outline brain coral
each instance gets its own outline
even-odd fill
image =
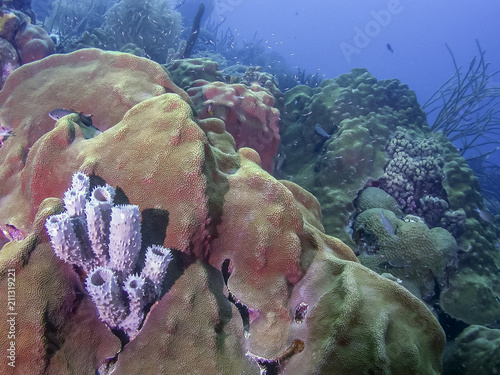
[[[456,253],[458,249],[456,241],[450,233],[441,227],[429,229],[425,223],[409,219],[399,220],[392,211],[376,208],[371,208],[358,215],[353,226],[354,232],[353,236],[360,245],[361,255],[358,257],[363,264],[381,273],[387,272],[401,279],[403,284],[418,296],[425,296],[434,294],[435,280],[442,283],[445,279],[445,269],[446,265]]]
[[[19,68],[6,83],[10,96],[1,91],[1,120],[11,119],[20,133],[8,139],[0,151],[2,165],[12,165],[13,173],[0,180],[0,221],[22,228],[22,236],[5,244],[0,252],[0,285],[7,290],[9,271],[16,274],[17,305],[22,312],[16,326],[16,372],[21,373],[82,373],[155,375],[159,373],[253,374],[278,370],[285,374],[440,373],[444,338],[442,330],[428,309],[402,287],[361,266],[348,246],[323,232],[319,202],[309,193],[292,182],[276,180],[259,166],[259,154],[248,148],[233,149],[235,144],[220,119],[194,119],[188,97],[170,82],[159,66],[135,56],[83,50],[67,56],[51,56],[51,64],[36,63]],[[56,259],[42,225],[48,216],[62,211],[60,198],[71,183],[71,175],[77,171],[116,187],[118,196],[141,209],[145,229],[142,242],[172,247],[174,258],[167,271],[164,296],[154,304],[135,338],[130,342],[99,321],[82,284],[84,272]],[[92,109],[103,131],[84,138],[79,114],[64,116],[53,127],[43,123],[45,107],[39,103],[23,115],[18,110],[23,95],[34,89],[26,80],[49,73],[53,64],[69,74],[54,76],[45,86],[47,99],[55,103],[60,90],[81,106],[88,98],[70,85],[85,65],[102,79],[90,81],[80,75],[80,84],[98,92],[107,89],[108,81],[117,83],[108,100],[129,98],[116,108],[95,99]],[[130,75],[122,73],[124,66],[143,78],[144,86],[123,85]],[[0,363],[1,374],[15,373],[5,360]],[[0,347],[8,347],[6,334],[1,336]],[[6,293],[0,293],[0,304],[7,306]],[[5,333],[9,324],[3,318],[0,328]],[[42,126],[33,129],[33,118]],[[18,202],[16,211],[11,207],[14,200]]]
[[[375,187],[369,187],[364,190],[360,194],[356,201],[356,207],[359,212],[363,212],[371,208],[381,208],[392,211],[397,217],[402,217],[403,214],[398,205],[396,201],[393,197],[383,190]]]
[[[193,58],[191,59],[179,59],[171,61],[165,66],[168,71],[171,78],[178,86],[185,90],[187,90],[195,80],[201,79],[209,82],[222,81],[222,73],[218,70],[219,68],[217,63],[207,58]]]

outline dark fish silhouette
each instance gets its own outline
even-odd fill
[[[389,43],[386,45],[388,50],[392,53],[394,53],[395,52],[391,45]]]
[[[92,115],[83,114],[82,112],[78,112],[73,110],[62,108],[58,108],[48,113],[48,116],[52,118],[53,120],[57,121],[63,117],[72,114],[78,114],[82,125],[81,126],[84,138],[88,139],[93,137],[101,133],[102,133],[98,128],[93,125],[92,120]]]

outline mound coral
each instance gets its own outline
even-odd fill
[[[0,37],[10,42],[12,42],[15,36],[16,32],[20,26],[21,20],[17,15],[11,12],[0,11]]]
[[[285,178],[289,178],[313,192],[321,202],[327,231],[340,238],[345,242],[354,246],[345,231],[354,212],[353,202],[359,192],[369,183],[382,177],[388,156],[386,146],[391,134],[398,125],[410,129],[417,129],[422,127],[425,116],[418,106],[414,93],[396,80],[379,82],[364,69],[354,69],[351,73],[342,75],[333,80],[324,80],[319,87],[312,89],[306,86],[296,86],[285,94],[285,122],[282,133],[283,153],[286,157],[281,169],[281,175]],[[315,130],[319,126],[332,137],[326,139]]]
[[[403,213],[399,207],[396,201],[393,197],[383,190],[378,188],[372,187],[368,187],[362,191],[356,201],[356,207],[358,212],[362,212],[372,208],[380,208],[391,211],[398,217],[402,217]]]
[[[79,53],[50,57],[16,71],[0,94],[0,124],[8,126],[15,131],[16,137],[8,138],[1,150],[2,154],[8,162],[0,164],[0,174],[3,185],[2,189],[3,201],[0,217],[0,222],[10,224],[23,231],[28,227],[36,212],[36,206],[47,196],[61,196],[67,187],[64,181],[70,178],[55,165],[53,170],[43,173],[53,173],[53,181],[47,185],[38,178],[38,172],[33,175],[34,179],[29,182],[31,192],[21,189],[16,183],[22,171],[29,148],[43,135],[54,128],[54,120],[47,115],[56,108],[65,108],[92,115],[93,125],[103,131],[116,124],[131,107],[145,99],[168,92],[175,92],[187,99],[187,94],[179,89],[170,81],[161,67],[154,63],[145,59],[137,59],[127,54],[105,53],[96,49],[87,49]],[[27,217],[18,213],[18,205],[32,206],[24,199],[34,200],[35,205]],[[6,149],[5,144],[18,139],[15,146]],[[30,102],[30,113],[26,116],[25,101]],[[73,77],[64,81],[64,85],[57,84],[63,77]]]
[[[30,62],[35,61],[54,53],[54,43],[45,30],[39,26],[31,24],[29,18],[21,13],[0,12],[0,37],[13,44],[17,49],[23,64]]]
[[[1,223],[14,223],[22,230],[24,239],[10,240],[0,251],[0,285],[7,288],[9,270],[15,270],[18,305],[23,312],[16,324],[16,372],[73,373],[154,374],[163,373],[252,374],[278,370],[284,374],[439,373],[444,337],[440,326],[424,304],[399,285],[361,266],[348,246],[323,232],[319,202],[309,193],[290,181],[279,182],[261,168],[258,153],[246,147],[234,151],[234,142],[221,120],[212,118],[201,120],[193,117],[189,100],[156,65],[134,56],[83,50],[66,56],[55,56],[20,68],[9,78],[1,95],[0,119],[15,119],[16,137],[9,138],[0,151],[2,165],[11,164],[11,174],[0,180]],[[142,211],[142,243],[159,243],[178,252],[164,276],[164,296],[150,308],[143,325],[132,341],[116,337],[100,319],[83,282],[87,275],[83,267],[72,267],[55,256],[44,228],[46,219],[63,211],[62,198],[77,171],[116,188],[116,196]],[[78,78],[98,92],[107,88],[107,82],[129,79],[123,72],[125,66],[142,76],[143,86],[118,85],[107,100],[134,97],[115,110],[108,102],[92,103],[103,132],[84,138],[78,113],[60,118],[55,125],[32,129],[33,118],[42,118],[43,106],[34,105],[33,114],[16,112],[27,76],[38,82],[37,74],[49,78],[52,65],[69,73],[55,77],[52,85],[43,86],[48,92],[59,89],[83,107],[82,92],[65,87],[75,81],[75,74],[69,74],[72,65],[77,77],[86,69],[101,71],[100,81]],[[12,370],[4,360],[0,365],[0,372],[11,375]],[[0,336],[0,346],[8,348],[5,335]],[[6,305],[6,295],[1,293],[0,303]],[[2,320],[0,327],[4,332],[8,323]],[[139,255],[139,263],[148,258]]]
[[[279,128],[278,124],[280,115],[279,110],[274,107],[274,97],[269,92],[258,85],[228,84],[221,82],[209,82],[202,80],[195,80],[187,91],[193,102],[200,118],[216,117],[224,121],[227,130],[235,140],[237,149],[244,147],[251,147],[260,154],[262,167],[269,172],[274,170],[273,159],[276,154],[280,141]]]
[[[24,26],[21,30],[18,30],[14,41],[20,56],[21,62],[23,64],[39,60],[55,52],[55,45],[53,41],[44,29],[40,26],[28,24]]]
[[[449,364],[448,369],[442,374],[447,375],[466,375],[471,374],[484,375],[495,374],[500,367],[500,330],[476,325],[473,325],[466,328],[457,338],[453,346],[447,353],[445,359]]]
[[[0,67],[2,70],[0,80],[0,89],[9,74],[22,63],[23,64],[39,60],[53,53],[55,49],[54,43],[45,30],[39,26],[31,24],[29,18],[20,12],[13,13],[0,11]]]
[[[217,63],[207,58],[200,58],[196,59],[192,58],[193,59],[177,59],[170,62],[165,66],[174,83],[186,91],[191,86],[194,81],[201,79],[209,82],[222,81],[222,73],[218,70],[219,68]]]

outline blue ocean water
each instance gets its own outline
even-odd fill
[[[416,92],[418,101],[422,104],[454,73],[453,62],[445,44],[450,47],[459,65],[466,67],[477,53],[476,39],[486,52],[486,60],[491,64],[490,72],[500,71],[500,43],[497,37],[500,33],[498,18],[500,14],[500,2],[492,0],[477,2],[467,1],[395,0],[311,1],[307,2],[298,0],[287,1],[285,7],[282,2],[233,0],[224,2],[226,6],[214,11],[233,30],[237,40],[251,40],[256,32],[259,39],[263,40],[268,50],[280,53],[290,67],[299,67],[309,73],[316,73],[325,78],[333,78],[354,68],[364,67],[378,79],[398,79]],[[491,79],[491,86],[500,86],[500,74]],[[500,153],[491,156],[496,163],[500,163]],[[386,47],[389,42],[395,53],[390,53]]]
[[[318,71],[328,77],[334,77],[355,67],[365,67],[379,79],[399,78],[417,92],[419,100],[424,100],[438,88],[439,83],[447,79],[453,72],[450,57],[445,47],[445,42],[449,45],[459,62],[468,63],[476,53],[475,42],[477,38],[486,51],[493,70],[500,69],[500,52],[497,37],[500,27],[496,21],[500,10],[500,5],[497,1],[468,2],[441,1],[437,2],[404,0],[392,1],[313,1],[307,2],[296,0],[287,1],[286,6],[278,2],[242,1],[227,1],[233,6],[219,15],[227,18],[226,23],[237,31],[238,39],[251,39],[255,32],[266,41],[269,48],[282,54],[290,66],[298,66],[312,73]],[[392,44],[395,54],[387,53],[386,43]]]
[[[184,58],[209,58],[217,62],[221,71],[217,79],[225,83],[242,82],[249,87],[255,81],[244,81],[242,77],[247,68],[257,66],[274,77],[276,86],[265,87],[276,99],[275,105],[285,125],[281,125],[281,144],[273,164],[275,177],[295,182],[319,196],[326,233],[341,237],[335,230],[342,229],[343,239],[361,259],[372,259],[385,245],[382,240],[395,243],[405,226],[425,234],[400,246],[406,248],[432,237],[434,247],[453,241],[449,248],[443,245],[442,254],[431,254],[431,263],[419,270],[415,265],[422,253],[409,260],[399,256],[376,261],[372,269],[403,285],[426,304],[445,330],[450,347],[465,328],[495,330],[491,335],[500,335],[500,288],[498,284],[500,191],[500,84],[500,33],[500,2],[494,0],[472,1],[389,0],[311,1],[214,0],[205,2],[200,9],[200,0],[81,0],[31,0],[32,10],[22,9],[54,39],[56,53],[68,53],[87,47],[128,52],[159,62],[168,70]],[[349,185],[350,171],[363,164],[371,165],[364,158],[341,165],[348,155],[356,155],[356,139],[352,140],[352,150],[335,142],[341,123],[352,124],[360,117],[367,128],[381,119],[415,125],[393,114],[373,117],[368,110],[355,94],[348,99],[343,93],[332,97],[337,108],[325,123],[308,121],[314,117],[311,103],[301,105],[315,94],[319,97],[321,83],[343,75],[352,93],[349,79],[364,72],[357,68],[365,69],[378,80],[384,90],[388,85],[400,97],[382,98],[380,106],[391,104],[398,109],[406,94],[404,84],[414,91],[419,104],[423,105],[441,89],[434,104],[424,108],[429,126],[439,119],[440,110],[446,107],[446,97],[467,84],[472,86],[461,94],[454,117],[442,122],[443,127],[461,117],[457,129],[449,134],[458,153],[465,158],[479,180],[485,200],[471,203],[477,197],[465,195],[453,198],[458,209],[449,210],[443,173],[437,171],[445,164],[436,138],[412,140],[413,133],[394,128],[389,135],[394,139],[382,139],[387,145],[387,171],[391,158],[395,160],[405,144],[420,150],[402,162],[415,163],[417,172],[426,182],[400,180],[411,175],[398,171],[398,165],[378,179],[365,178],[362,185]],[[387,190],[385,199],[395,201],[386,207],[354,208],[361,200],[361,190]],[[76,108],[53,108],[54,120],[79,113],[81,122],[87,121],[93,135],[98,128],[93,127],[91,114],[84,115]],[[344,191],[348,209],[331,203],[341,194],[319,195],[337,183]],[[464,357],[458,350],[447,359],[444,374],[454,374]],[[292,176],[294,158],[310,158],[311,165]],[[373,234],[359,217],[368,210],[378,210],[366,222],[372,218]],[[443,85],[458,72],[460,80],[450,91]],[[336,225],[331,218],[345,208],[346,221]],[[215,117],[215,105],[209,104],[197,112]],[[421,286],[407,275],[413,269],[423,280]],[[470,306],[474,310],[492,310],[491,314],[463,312]],[[413,193],[403,197],[399,193],[410,185]],[[411,120],[420,127],[423,121],[417,113]],[[476,72],[472,81],[467,79],[469,68]],[[430,236],[431,228],[441,230],[440,235]],[[376,148],[381,139],[374,136],[371,140]],[[11,237],[18,230],[7,222],[9,226]],[[5,128],[5,135],[2,141],[14,134]],[[466,125],[473,131],[460,136]],[[384,80],[400,80],[402,87]],[[477,190],[473,178],[466,181]],[[284,104],[281,96],[294,99]],[[3,0],[3,5],[8,8],[12,2]],[[307,307],[302,307],[301,314],[307,315]],[[293,154],[300,148],[300,157]]]

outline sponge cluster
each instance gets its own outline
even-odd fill
[[[79,172],[73,175],[71,188],[65,192],[63,200],[66,211],[48,218],[46,226],[54,251],[59,258],[80,268],[87,273],[86,288],[95,303],[101,319],[113,329],[120,329],[130,336],[135,336],[144,318],[145,308],[159,298],[164,274],[168,265],[172,258],[170,250],[158,245],[149,246],[145,255],[144,266],[137,274],[137,265],[141,250],[141,220],[139,207],[135,205],[114,205],[115,190],[109,185],[95,187],[90,193],[90,182],[88,176]]]

